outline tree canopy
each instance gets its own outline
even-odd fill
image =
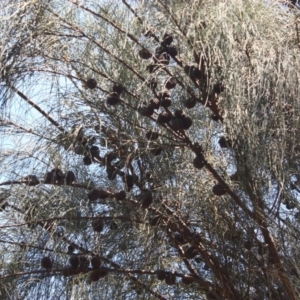
[[[214,1],[210,0],[105,1],[7,0],[1,2],[0,81],[1,106],[0,123],[1,140],[0,227],[0,299],[292,299],[299,299],[300,254],[297,242],[300,229],[300,148],[298,140],[300,133],[299,105],[300,43],[296,2],[249,0]]]

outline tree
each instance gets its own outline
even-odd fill
[[[299,134],[299,43],[298,20],[294,15],[293,6],[287,8],[280,3],[254,0],[204,1],[75,1],[14,0],[2,3],[1,76],[1,181],[1,299],[297,299],[299,291],[299,252],[297,242],[299,231],[299,172],[300,150],[297,138]]]

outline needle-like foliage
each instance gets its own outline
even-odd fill
[[[300,148],[298,140],[300,133],[300,55],[299,18],[296,1],[229,0],[225,1],[202,0],[112,1],[43,0],[13,1],[3,0],[0,4],[1,35],[0,48],[1,137],[0,218],[0,299],[7,299],[295,299],[299,299],[299,258],[298,235],[300,231]]]

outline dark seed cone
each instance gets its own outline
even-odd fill
[[[173,41],[173,36],[167,33],[165,34],[164,34],[161,44],[161,45],[165,47],[166,46],[170,45]]]
[[[28,186],[34,186],[39,184],[41,182],[38,179],[36,175],[29,175],[25,177],[24,176],[24,181],[26,182]]]
[[[152,219],[150,220],[150,224],[151,226],[155,226],[159,225],[159,224],[161,220],[161,216],[159,215],[157,216],[156,216]]]
[[[217,83],[213,86],[213,92],[216,94],[221,94],[224,90],[225,87],[224,86],[222,83],[219,82]]]
[[[88,197],[89,201],[95,201],[99,199],[99,191],[96,189],[91,190],[88,194]]]
[[[223,135],[219,140],[219,142],[218,142],[221,148],[229,148],[230,146],[230,142],[226,140],[226,139]]]
[[[169,90],[175,88],[177,84],[177,80],[173,77],[172,77],[168,79],[165,84],[165,88]]]
[[[194,97],[190,98],[189,98],[185,100],[184,105],[186,108],[190,109],[195,107],[197,100],[196,102],[196,98],[192,98]]]
[[[69,262],[72,267],[72,268],[76,270],[78,268],[79,264],[79,256],[73,255],[69,258]]]
[[[66,176],[65,174],[65,179],[66,185],[71,185],[74,181],[75,183],[76,178],[74,172],[72,171],[67,171]]]
[[[170,126],[174,131],[177,131],[183,129],[183,123],[181,119],[177,118],[172,118]]]
[[[190,117],[186,117],[182,119],[183,125],[183,130],[187,130],[192,126],[193,122],[191,118]]]
[[[104,228],[104,224],[102,220],[97,220],[92,223],[93,230],[97,232],[101,232]]]
[[[146,209],[147,208],[152,204],[153,197],[152,196],[152,192],[150,190],[146,189],[142,190],[140,195],[138,195],[138,198],[141,200],[142,204],[142,208]]]
[[[151,154],[154,154],[152,155],[157,156],[161,154],[162,150],[163,149],[159,147],[155,147],[157,148],[154,148],[150,150]]]
[[[216,122],[220,121],[219,120],[218,116],[214,115],[211,115],[212,120]]]
[[[99,190],[93,189],[95,190],[91,190],[88,194],[88,198],[90,201],[94,201],[98,199],[107,199],[105,198],[109,197],[109,193],[103,190]]]
[[[118,225],[113,221],[112,221],[109,226],[111,230],[115,230],[118,229]]]
[[[69,245],[67,249],[67,253],[70,254],[72,254],[74,252],[75,248],[73,245]]]
[[[120,83],[114,83],[113,88],[112,87],[113,92],[117,93],[119,96],[124,90],[124,86]]]
[[[188,285],[194,282],[195,280],[195,278],[193,276],[189,275],[184,275],[184,277],[182,277],[182,283],[186,285]]]
[[[91,259],[91,264],[94,269],[96,269],[100,267],[101,265],[101,260],[99,256],[93,256]]]
[[[204,264],[203,269],[207,271],[210,269],[208,265],[206,264]]]
[[[107,272],[98,270],[95,270],[89,273],[89,278],[91,282],[95,282],[99,280],[107,275]]]
[[[125,182],[125,187],[126,191],[128,191],[129,192],[132,188],[134,184],[133,176],[128,174],[127,174],[123,176],[123,179],[122,177],[124,184]]]
[[[216,184],[213,188],[212,190],[214,194],[218,196],[222,196],[222,195],[226,194],[226,189],[220,184]]]
[[[114,174],[120,176],[122,178],[125,174],[126,173],[118,169],[114,166],[111,166],[111,168],[114,168]],[[119,162],[119,164],[121,164],[124,162]],[[117,163],[116,165],[118,165]]]
[[[101,278],[105,277],[108,273],[107,271],[99,271],[100,275],[100,279]]]
[[[248,240],[244,242],[244,246],[247,250],[251,250],[252,246],[252,245],[251,241]]]
[[[154,112],[154,108],[150,105],[146,106],[144,105],[138,108],[138,112],[143,116],[150,117]]]
[[[166,276],[166,273],[168,273],[163,270],[157,270],[156,273],[157,279],[163,281],[161,280],[165,280]]]
[[[56,176],[56,182],[59,183],[63,183],[64,179],[64,175],[62,171],[60,170],[62,169],[56,168],[52,169],[51,172],[53,172]]]
[[[166,112],[163,112],[158,115],[157,122],[159,124],[164,124],[168,123],[172,120],[172,116],[171,113],[164,111]]]
[[[192,70],[194,71],[193,72],[191,78],[193,80],[201,80],[203,76],[201,71],[197,68],[196,68]]]
[[[126,199],[126,192],[125,191],[121,191],[119,192],[114,194],[114,196],[116,199],[121,201]]]
[[[47,173],[45,177],[44,183],[51,184],[55,183],[56,181],[56,174],[53,172],[51,171]]]
[[[100,152],[99,147],[92,145],[94,146],[91,146],[89,150],[90,150],[90,153],[93,158],[95,157],[98,158],[100,157]]]
[[[50,270],[48,269],[52,269],[53,264],[51,259],[48,257],[43,257],[41,260],[41,266],[44,268]]]
[[[108,96],[108,97],[106,101],[107,105],[114,106],[118,104],[119,104],[120,100],[118,93],[114,92],[112,94],[111,92]]]
[[[184,72],[185,72],[187,76],[189,76],[191,80],[195,81],[196,80],[201,80],[202,78],[202,73],[197,67],[193,66],[185,66],[184,68]]]
[[[204,158],[203,155],[199,155],[197,156],[196,156],[193,162],[194,167],[198,169],[201,169],[205,166],[205,162],[206,163]]]
[[[89,273],[89,279],[91,282],[95,282],[99,281],[101,277],[99,275],[99,270],[96,270]]]
[[[174,274],[170,272],[166,272],[165,284],[166,283],[168,285],[175,285],[176,281],[176,277],[175,274]]]
[[[167,46],[166,48],[165,46],[165,50],[170,56],[174,57],[178,55],[178,50],[176,46]]]
[[[105,199],[109,197],[110,195],[111,194],[104,190],[98,190],[98,195],[99,199]]]
[[[90,89],[95,89],[97,87],[97,83],[95,79],[91,78],[87,80],[86,83],[86,87]]]
[[[139,54],[140,58],[143,59],[150,59],[152,56],[151,52],[146,49],[141,49],[138,54]]]
[[[150,130],[150,132],[149,130],[146,134],[146,138],[149,140],[157,140],[159,136],[160,135],[156,132],[154,132]]]
[[[198,253],[196,248],[192,246],[190,247],[186,250],[184,254],[187,259],[192,259],[196,257]]]
[[[84,165],[91,165],[92,164],[92,160],[90,156],[91,155],[86,155],[85,157],[84,155],[83,161]]]
[[[160,104],[162,107],[167,108],[171,106],[172,105],[172,101],[171,98],[165,98],[161,100]]]
[[[159,64],[161,64],[168,65],[170,61],[170,57],[165,51],[164,53],[157,55],[156,58]]]
[[[110,153],[106,153],[104,158],[105,158],[106,165],[111,165],[111,162],[119,157],[117,155],[115,152],[108,152]]]
[[[117,174],[115,168],[111,167],[112,168],[107,168],[106,171],[107,175],[109,180],[114,180],[116,178]]]

